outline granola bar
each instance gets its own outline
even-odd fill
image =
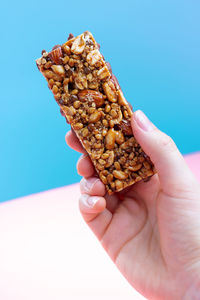
[[[36,60],[37,66],[46,79],[49,87],[53,93],[56,100],[60,107],[62,113],[70,124],[85,149],[89,155],[101,180],[105,184],[109,194],[123,189],[141,180],[146,180],[155,173],[153,165],[149,158],[144,152],[133,135],[130,123],[130,119],[133,112],[128,103],[124,97],[116,77],[112,73],[110,65],[105,60],[99,50],[99,46],[90,32],[86,32],[76,37],[70,35],[67,42],[62,45],[57,45],[49,53],[44,50],[42,52],[42,57]]]

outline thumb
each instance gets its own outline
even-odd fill
[[[136,111],[132,117],[132,126],[134,135],[146,154],[148,155],[154,164],[158,174],[163,191],[169,194],[174,196],[180,195],[180,192],[190,190],[194,182],[197,183],[192,173],[188,167],[183,157],[177,148],[175,144],[171,138],[164,133],[157,129],[155,125],[150,121],[142,111]]]

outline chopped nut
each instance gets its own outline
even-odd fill
[[[98,161],[101,165],[105,165],[106,163],[106,161],[102,159],[99,159]]]
[[[88,74],[87,75],[87,80],[91,82],[93,79],[93,77],[91,73],[90,73]]]
[[[61,47],[59,47],[55,49],[48,54],[49,58],[56,64],[61,64],[62,62],[62,58],[63,56]]]
[[[123,95],[122,91],[121,90],[121,89],[117,91],[118,99],[118,103],[123,106],[127,106],[128,104],[128,103]]]
[[[65,56],[63,59],[63,64],[66,64],[69,60],[69,56]]]
[[[76,75],[75,78],[75,83],[78,89],[83,90],[83,89],[87,89],[88,85],[87,83],[87,79],[85,75],[80,73]]]
[[[57,94],[59,89],[58,89],[57,85],[54,85],[52,89],[52,91],[54,95]]]
[[[117,102],[117,96],[114,84],[113,85],[112,81],[108,81],[110,82],[105,82],[103,85],[103,89],[107,97],[110,102]]]
[[[108,69],[106,65],[104,67],[100,69],[97,73],[98,78],[101,80],[106,78],[110,76],[109,70]]]
[[[98,133],[98,134],[95,135],[95,138],[98,140],[102,140],[103,138],[103,136],[102,135]]]
[[[76,113],[76,111],[73,106],[69,106],[71,107],[66,107],[67,111],[67,113],[71,116],[75,115]]]
[[[54,72],[59,75],[62,76],[65,74],[65,70],[63,66],[61,65],[52,65],[51,67]]]
[[[84,35],[82,34],[80,35],[76,38],[75,39],[73,43],[72,44],[71,51],[76,54],[81,54],[84,50],[85,46],[85,42]]]
[[[90,90],[83,90],[78,93],[78,96],[81,101],[94,102],[95,102],[96,106],[99,107],[103,105],[104,103],[104,98],[102,93],[96,91]]]
[[[91,89],[97,89],[98,87],[98,82],[96,81],[94,81],[90,83],[89,82],[88,87]]]
[[[76,61],[72,58],[70,58],[68,62],[69,66],[72,67],[74,66],[75,62]]]
[[[96,65],[94,64],[102,58],[102,57],[98,49],[96,49],[90,52],[89,53],[86,58],[87,61],[89,65],[94,66],[92,65]]]
[[[109,153],[107,152],[105,153],[103,153],[101,157],[103,158],[101,159],[105,159],[104,160],[108,158],[109,157]]]
[[[68,55],[72,54],[71,53],[71,50],[69,46],[65,44],[62,46],[63,51]]]
[[[49,70],[44,70],[43,72],[44,76],[48,79],[52,79],[56,81],[62,81],[62,77],[59,75],[54,73],[53,71]]]

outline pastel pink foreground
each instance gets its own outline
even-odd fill
[[[115,267],[96,239],[87,227],[80,216],[78,208],[79,188],[78,184],[52,190],[7,202],[0,205],[0,299],[5,300],[95,300],[115,300],[119,299],[124,300],[143,299],[126,281]],[[200,153],[186,156],[186,160],[200,181]]]

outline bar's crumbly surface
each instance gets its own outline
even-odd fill
[[[71,35],[66,43],[54,47],[51,52],[42,51],[42,57],[36,60],[37,66],[48,82],[48,86],[52,91],[56,100],[60,107],[62,113],[71,125],[82,144],[88,153],[102,182],[105,184],[109,194],[116,191],[119,191],[130,185],[143,179],[145,180],[154,174],[154,167],[148,156],[145,154],[133,135],[130,123],[130,119],[132,111],[124,97],[120,87],[116,78],[113,74],[109,64],[105,62],[104,58],[99,51],[99,46],[90,32],[85,32],[76,38]]]

